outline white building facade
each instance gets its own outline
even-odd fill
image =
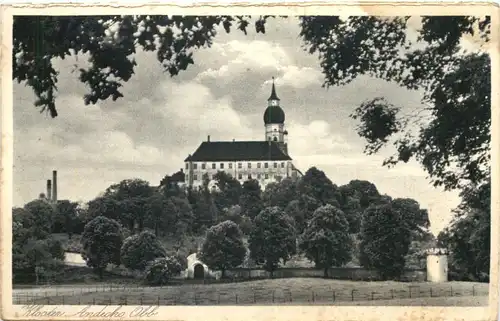
[[[241,183],[251,179],[257,180],[263,188],[272,182],[278,181],[284,178],[302,176],[301,172],[296,169],[288,152],[287,132],[285,128],[285,114],[280,105],[280,100],[277,96],[275,86],[273,82],[271,95],[268,100],[268,105],[264,113],[265,140],[261,141],[210,141],[210,136],[200,145],[196,151],[185,159],[185,181],[187,186],[196,187],[203,185],[203,177],[207,174],[210,181],[209,186],[214,184],[215,174],[220,171],[224,172],[235,178]]]

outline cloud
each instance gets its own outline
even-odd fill
[[[263,71],[270,74],[275,73],[277,83],[283,86],[290,86],[294,88],[302,89],[312,85],[321,84],[322,75],[319,69],[306,66],[298,66],[299,61],[294,61],[293,56],[289,54],[285,48],[275,43],[257,40],[251,41],[240,41],[235,40],[220,44],[214,45],[212,49],[228,60],[226,64],[208,67],[197,75],[196,80],[201,82],[211,79],[222,79],[226,78],[226,81],[239,76],[243,73],[250,71],[257,73]],[[270,80],[266,80],[265,85],[269,84]],[[207,62],[202,65],[207,66]]]

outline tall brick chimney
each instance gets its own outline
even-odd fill
[[[53,174],[52,185],[53,188],[52,197],[53,202],[57,202],[57,171],[55,170],[53,170]]]
[[[47,184],[46,188],[47,190],[46,197],[49,202],[52,201],[52,196],[51,198],[52,192],[52,187],[51,180],[47,180]]]

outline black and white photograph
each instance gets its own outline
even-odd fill
[[[488,307],[490,290],[492,92],[490,50],[492,29],[490,16],[442,15],[361,16],[309,15],[140,15],[14,15],[13,20],[12,56],[13,108],[12,244],[12,304],[22,306],[27,317],[52,317],[47,306],[82,305],[78,317],[113,317],[111,306],[228,306],[283,306]]]

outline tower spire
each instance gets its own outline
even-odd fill
[[[276,92],[275,86],[274,77],[272,77],[272,88],[271,95],[268,99],[268,101],[273,100],[278,100],[278,101],[280,100],[277,95]]]

